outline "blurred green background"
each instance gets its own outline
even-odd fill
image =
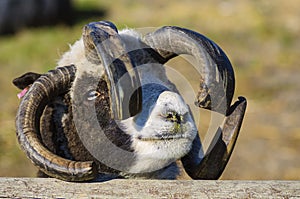
[[[11,83],[12,79],[26,72],[31,71],[43,73],[55,67],[57,61],[73,42],[80,38],[83,25],[91,21],[109,20],[115,23],[119,29],[126,27],[134,28],[155,27],[166,25],[176,25],[200,32],[213,40],[222,47],[229,57],[234,67],[236,78],[236,97],[242,95],[248,98],[248,108],[239,138],[230,161],[221,179],[300,179],[300,72],[300,15],[299,8],[300,4],[298,0],[275,0],[269,1],[247,0],[242,1],[236,0],[229,1],[217,0],[204,1],[156,0],[117,0],[113,1],[101,0],[74,0],[75,9],[83,11],[98,10],[104,13],[100,16],[74,16],[75,22],[72,26],[62,25],[25,29],[13,35],[0,36],[0,65],[1,69],[0,78],[0,176],[34,176],[36,170],[18,146],[15,135],[14,120],[19,101],[16,95],[19,91]]]

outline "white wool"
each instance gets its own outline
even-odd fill
[[[133,50],[139,49],[144,47],[141,42],[140,39],[141,39],[141,35],[139,33],[132,29],[124,29],[119,32],[119,33],[123,42],[125,43],[127,52],[129,52]]]
[[[100,68],[100,74],[103,74],[103,66],[100,67],[92,63],[86,58],[85,54],[85,50],[83,40],[83,38],[81,38],[72,45],[70,45],[70,50],[63,54],[62,58],[58,61],[57,65],[59,65],[57,67],[67,66],[73,64],[76,66],[78,76],[84,72],[89,73],[98,73]],[[126,51],[128,52],[133,50],[142,48],[142,46],[140,40],[140,35],[135,31],[131,29],[124,29],[119,33],[123,42],[124,42],[126,47]]]
[[[101,68],[102,68],[103,71],[103,67],[100,67],[92,63],[86,58],[85,53],[83,40],[81,37],[81,39],[77,41],[72,45],[70,45],[70,50],[66,52],[58,62],[58,67],[67,66],[73,64],[75,65],[77,70],[77,74],[80,76],[83,72],[90,73],[95,73],[100,70],[98,69]]]

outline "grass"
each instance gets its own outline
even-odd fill
[[[76,16],[76,23],[72,26],[56,25],[58,26],[25,29],[15,35],[5,36],[0,37],[0,65],[1,69],[0,80],[0,176],[33,176],[36,170],[27,159],[17,144],[14,131],[14,119],[19,101],[16,97],[18,91],[11,83],[12,79],[28,71],[44,72],[55,67],[56,61],[68,49],[68,45],[80,38],[82,26],[90,21],[105,20],[113,21],[119,28],[130,27],[134,28],[151,27],[159,27],[165,25],[175,25],[192,29],[206,35],[220,45],[228,55],[234,67],[236,75],[236,96],[241,95],[246,96],[249,101],[247,113],[241,134],[231,160],[222,177],[224,179],[299,179],[300,173],[300,158],[298,154],[300,150],[300,128],[299,124],[300,104],[300,82],[299,77],[300,37],[300,18],[298,10],[299,4],[297,0],[279,1],[281,0],[265,1],[250,0],[240,1],[236,0],[230,1],[213,0],[209,1],[193,1],[165,0],[142,1],[118,0],[114,1],[74,0],[76,9],[85,11],[92,10],[99,10],[105,15],[84,17]],[[177,70],[183,72],[179,68],[187,63],[177,61]],[[205,123],[201,123],[201,128],[205,129]],[[187,76],[192,72],[186,70]]]

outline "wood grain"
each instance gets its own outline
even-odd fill
[[[127,180],[119,179],[100,182],[76,183],[67,182],[51,178],[0,178],[0,198],[300,198],[300,181],[224,181],[220,180],[214,181],[176,180]]]

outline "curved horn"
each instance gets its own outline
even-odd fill
[[[62,67],[48,72],[47,74],[43,75],[37,80],[33,84],[22,100],[19,107],[16,120],[17,137],[21,147],[31,161],[41,170],[49,176],[69,181],[81,181],[93,179],[97,174],[97,168],[92,161],[82,162],[68,160],[60,157],[52,153],[41,144],[39,130],[39,122],[45,106],[55,97],[68,91],[73,80],[74,79],[76,70],[74,66],[70,66]]]
[[[193,56],[196,60],[197,64],[196,68],[199,72],[201,76],[200,87],[198,94],[196,103],[199,107],[208,109],[225,114],[229,108],[232,100],[235,85],[234,74],[231,64],[224,52],[213,42],[204,36],[196,32],[186,29],[171,26],[167,26],[159,29],[153,33],[146,35],[144,39],[145,43],[156,50],[166,61],[180,54],[188,54]]]
[[[109,81],[107,81],[109,87],[111,99],[112,118],[119,120],[127,118],[137,114],[142,109],[142,94],[139,77],[137,72],[134,68],[134,65],[120,37],[114,24],[106,21],[96,22],[90,23],[84,27],[83,36],[84,43],[86,52],[91,61],[99,65],[99,57],[103,64]],[[122,78],[122,83],[118,85],[118,81]]]
[[[178,27],[169,26],[161,28],[156,31],[145,36],[144,42],[159,53],[166,61],[180,54],[187,54],[191,55],[196,59],[198,70],[201,76],[200,83],[200,87],[195,104],[200,107],[218,112],[226,116],[223,123],[216,133],[217,144],[212,143],[210,153],[206,154],[202,160],[198,157],[201,152],[201,144],[199,136],[196,136],[191,150],[182,160],[185,169],[190,176],[195,179],[216,179],[220,176],[228,162],[238,135],[243,119],[246,107],[246,99],[242,98],[235,105],[231,106],[231,102],[233,97],[235,84],[234,71],[228,58],[219,46],[204,36],[196,32]]]
[[[215,135],[216,143],[213,143],[208,147],[211,148],[210,153],[206,154],[201,160],[199,157],[200,145],[201,147],[199,136],[194,140],[192,148],[190,152],[186,156],[181,159],[184,167],[189,176],[195,179],[218,179],[223,172],[231,155],[235,145],[243,120],[247,104],[246,98],[240,97],[238,101],[230,108],[230,114],[224,120],[223,124],[219,128]]]

